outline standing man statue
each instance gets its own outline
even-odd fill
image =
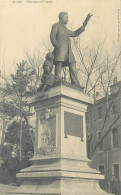
[[[79,81],[77,77],[76,70],[76,62],[71,48],[71,44],[70,37],[74,37],[78,36],[83,32],[85,31],[85,27],[90,19],[92,15],[93,14],[88,14],[83,24],[80,28],[75,31],[68,30],[66,27],[66,25],[68,22],[68,13],[64,12],[61,12],[59,15],[59,22],[53,25],[52,28],[50,35],[50,39],[53,46],[54,46],[54,50],[53,52],[54,56],[55,72],[55,76],[58,76],[61,80],[61,71],[62,67],[67,66],[69,66],[69,70],[71,82],[72,85],[79,87],[81,87]]]

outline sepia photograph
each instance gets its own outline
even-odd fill
[[[0,0],[0,109],[0,195],[68,195],[121,195],[121,1],[119,0],[10,0]]]

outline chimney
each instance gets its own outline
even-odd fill
[[[114,86],[117,82],[117,77],[114,77],[113,82],[113,84]]]
[[[111,92],[111,94],[116,93],[118,90],[120,86],[121,88],[121,81],[117,81],[117,77],[114,77],[113,81],[113,85],[110,86]]]

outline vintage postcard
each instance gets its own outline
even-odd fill
[[[121,1],[119,0],[10,0],[0,0],[0,109],[0,195],[6,194],[47,195],[64,195],[68,193],[75,195],[94,194],[96,195],[121,194]]]

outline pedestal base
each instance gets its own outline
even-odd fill
[[[34,181],[28,182],[30,181],[25,182],[20,189],[19,189],[12,193],[10,193],[8,194],[15,195],[19,195],[23,194],[28,195],[69,195],[67,194],[72,195],[110,195],[99,188],[98,181],[80,179],[80,180],[75,179],[71,179],[71,180],[67,178],[67,179],[46,180]]]
[[[17,176],[21,181],[21,185],[16,191],[7,193],[10,195],[19,195],[23,194],[28,195],[68,195],[66,194],[73,195],[109,195],[109,193],[104,192],[99,186],[98,181],[99,183],[99,180],[104,178],[104,176],[100,174],[97,170],[93,169],[90,168],[88,164],[91,162],[87,159],[83,157],[75,158],[58,157],[56,158],[48,157],[42,156],[44,157],[37,157],[32,159],[33,163],[34,164],[30,167],[22,170],[21,171]]]

